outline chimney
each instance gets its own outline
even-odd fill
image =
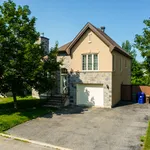
[[[105,26],[101,26],[100,28],[104,33],[105,31]]]
[[[43,43],[44,48],[46,53],[50,52],[49,51],[49,39],[44,36],[40,36],[39,39],[40,39],[40,43]]]

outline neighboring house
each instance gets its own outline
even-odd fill
[[[121,84],[131,84],[131,61],[132,59],[130,55],[126,52],[114,41],[104,32],[104,28],[99,29],[94,26],[90,23],[87,23],[83,28],[77,35],[72,41],[64,45],[59,48],[58,61],[63,58],[63,65],[58,75],[57,94],[67,94],[69,99],[69,104],[86,105],[91,105],[110,108],[119,102],[121,98]]]
[[[41,44],[42,42],[43,46],[44,50],[45,50],[45,54],[47,54],[49,51],[49,39],[46,37],[42,36],[41,35],[36,43],[37,44]],[[32,89],[32,97],[39,98],[40,97],[38,91],[37,91],[34,89]]]
[[[46,53],[50,52],[49,51],[49,39],[46,37],[42,36],[41,35],[36,43],[37,44],[41,44],[42,42],[43,46],[43,47]]]

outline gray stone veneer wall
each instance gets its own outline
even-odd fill
[[[70,65],[71,60],[70,56],[66,56],[66,53],[61,53],[60,55],[60,52],[58,57],[57,55],[57,61],[59,61],[63,60],[63,66],[62,64],[61,68],[66,68],[68,71],[71,70]],[[56,74],[57,80],[57,90],[56,94],[60,94],[60,85],[61,71],[59,71],[61,70],[57,71],[57,76]],[[69,74],[68,76],[68,82],[69,80]],[[68,83],[68,88],[69,86],[69,81]]]
[[[41,35],[40,39],[41,41],[39,42],[43,43],[44,49],[47,54],[49,51],[49,39],[45,37],[42,37]]]
[[[69,84],[68,83],[69,87],[69,93],[70,103],[76,104],[76,84],[79,83],[89,83],[102,84],[104,89],[104,107],[108,107],[111,108],[112,106],[112,73],[110,72],[81,72],[77,73],[73,73],[68,76]]]
[[[76,84],[79,83],[89,83],[102,84],[104,89],[104,107],[112,107],[112,72],[104,72],[96,71],[98,72],[89,71],[87,72],[83,72],[68,74],[68,91],[70,102],[70,103],[75,104],[76,104]],[[58,61],[63,58],[64,62],[63,61],[63,66],[60,67],[65,68],[70,71],[71,70],[70,65],[71,60],[70,56],[66,56],[66,54],[61,54],[61,55],[57,57],[57,61]],[[57,92],[60,93],[60,72],[57,72]]]
[[[63,56],[63,54],[61,54],[61,56],[57,56],[57,61],[60,61],[63,60],[63,65],[61,66],[61,68],[66,68],[67,70],[71,70],[70,63],[71,63],[71,59],[70,56]],[[64,55],[66,55],[65,53]],[[60,54],[59,54],[60,55]]]

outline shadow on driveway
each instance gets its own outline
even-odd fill
[[[67,106],[69,107],[64,107],[57,110],[56,111],[43,116],[43,118],[52,118],[53,116],[53,114],[57,115],[61,116],[59,115],[63,115],[78,114],[84,114],[84,112],[89,110],[90,108],[90,107],[76,106]]]
[[[118,107],[120,107],[130,105],[137,104],[135,102],[129,101],[120,101],[120,102],[113,107],[113,108]]]

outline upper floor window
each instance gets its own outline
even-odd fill
[[[86,55],[82,55],[82,70],[86,70],[87,65],[86,67],[87,64],[87,61],[86,60],[87,56]]]
[[[98,55],[96,54],[93,55],[94,59],[94,63],[93,61],[94,65],[93,63],[94,70],[98,70]]]
[[[92,70],[93,63],[92,62],[92,54],[87,55],[88,57],[88,70]]]
[[[98,70],[98,54],[83,54],[82,57],[82,70]]]

